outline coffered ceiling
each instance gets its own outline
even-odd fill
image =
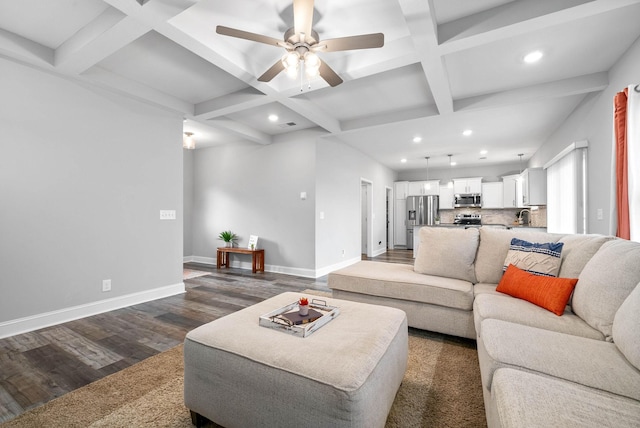
[[[283,48],[218,35],[214,29],[219,24],[280,39],[293,22],[292,0],[147,0],[142,6],[138,0],[24,0],[0,2],[0,56],[84,81],[181,114],[186,118],[185,131],[194,132],[199,148],[220,144],[270,144],[281,134],[309,128],[323,128],[327,138],[347,143],[396,171],[421,168],[427,155],[433,167],[449,165],[447,154],[453,154],[459,166],[516,163],[521,152],[527,160],[588,94],[603,90],[608,84],[608,71],[640,35],[640,0],[315,0],[314,27],[321,40],[370,33],[384,32],[384,48],[318,54],[345,82],[333,89],[320,79],[301,82],[282,73],[267,84],[256,80],[284,54]],[[544,53],[540,62],[525,64],[522,58],[534,49]],[[267,118],[273,113],[279,117],[274,123]],[[474,132],[469,136],[461,135],[466,128]]]

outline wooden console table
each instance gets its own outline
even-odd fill
[[[221,247],[217,247],[217,266],[218,270],[222,266],[229,268],[229,253],[246,254],[251,254],[252,258],[252,272],[256,273],[257,271],[264,272],[264,249],[255,249],[253,250],[245,248]]]

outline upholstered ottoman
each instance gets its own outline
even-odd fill
[[[202,416],[224,427],[383,427],[406,369],[408,349],[408,337],[406,315],[398,309],[326,298],[328,305],[340,307],[340,315],[308,337],[302,338],[258,325],[259,316],[296,301],[302,294],[289,292],[277,296],[199,327],[187,334],[184,345],[185,374],[184,379],[184,399],[196,422]]]

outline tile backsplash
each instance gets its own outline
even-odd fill
[[[456,214],[469,213],[482,214],[482,224],[495,224],[512,225],[517,224],[517,215],[522,209],[492,209],[470,208],[459,208],[452,210],[440,210],[441,223],[453,223]],[[531,212],[530,219],[532,227],[546,227],[546,206],[528,208]]]

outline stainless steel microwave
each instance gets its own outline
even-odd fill
[[[454,194],[454,207],[481,207],[481,194]]]

